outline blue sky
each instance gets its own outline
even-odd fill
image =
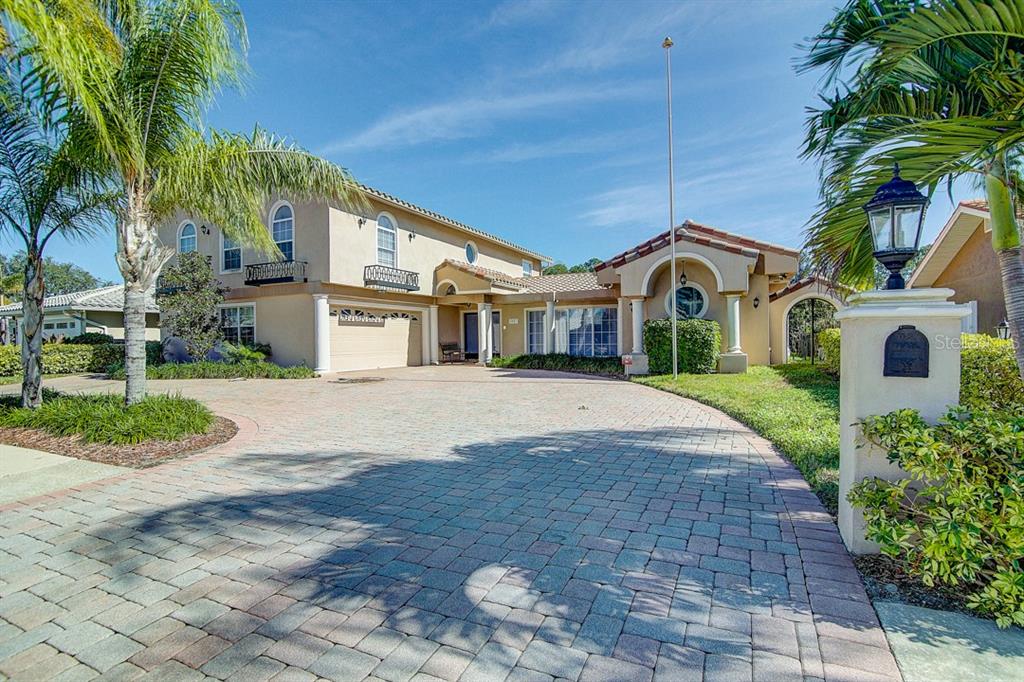
[[[361,181],[569,263],[613,255],[667,228],[667,168],[663,36],[672,35],[678,222],[685,218],[795,247],[816,200],[816,168],[798,159],[806,107],[815,103],[816,76],[797,76],[792,67],[798,43],[818,29],[833,12],[834,0],[631,2],[524,0],[513,2],[363,2],[243,0],[241,5],[249,27],[251,75],[244,93],[225,92],[207,117],[210,126],[247,131],[257,122],[348,168]],[[49,253],[118,282],[112,234],[88,244],[52,243]],[[950,200],[943,194],[931,206],[927,232],[933,237],[950,213]]]

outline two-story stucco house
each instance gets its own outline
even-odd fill
[[[743,371],[748,363],[763,364],[784,359],[785,349],[772,350],[771,309],[791,306],[806,290],[785,291],[797,267],[797,251],[686,222],[676,230],[679,263],[687,278],[684,287],[669,283],[668,231],[602,263],[593,273],[540,276],[545,255],[371,188],[364,188],[367,206],[359,210],[321,203],[294,203],[282,198],[267,208],[266,224],[285,259],[272,263],[224,237],[218,228],[196,217],[181,216],[161,227],[161,239],[181,252],[196,251],[209,255],[218,278],[229,290],[220,315],[227,340],[270,344],[276,363],[305,364],[323,372],[439,363],[442,346],[457,345],[469,359],[487,362],[493,355],[554,352],[598,356],[636,355],[641,366],[643,321],[667,316],[673,290],[684,314],[718,320],[723,327],[722,371]]]

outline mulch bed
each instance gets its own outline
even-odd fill
[[[0,428],[0,443],[39,450],[56,454],[112,465],[135,468],[145,468],[170,460],[187,456],[230,440],[238,431],[237,425],[231,420],[217,416],[209,432],[173,441],[152,441],[136,445],[117,445],[83,442],[79,436],[56,436],[39,429],[15,428]]]
[[[985,619],[985,615],[971,610],[967,607],[966,596],[955,588],[943,585],[927,586],[917,578],[907,575],[896,560],[883,555],[864,555],[853,557],[854,562],[861,575],[865,588],[871,600],[894,601],[938,610],[958,612]]]

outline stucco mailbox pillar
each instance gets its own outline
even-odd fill
[[[865,417],[884,414],[900,408],[917,409],[925,420],[934,422],[959,400],[961,319],[969,313],[969,307],[948,301],[954,293],[951,289],[913,289],[863,292],[849,297],[849,307],[836,315],[841,330],[839,522],[839,529],[847,548],[854,554],[878,553],[878,544],[865,539],[863,514],[846,500],[852,486],[867,478],[875,477],[897,481],[907,475],[900,468],[889,463],[883,450],[862,440],[860,423]]]

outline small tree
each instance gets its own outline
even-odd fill
[[[158,304],[161,310],[161,325],[170,336],[177,337],[183,341],[190,356],[197,360],[203,360],[223,337],[218,314],[218,305],[223,302],[225,290],[215,277],[209,260],[206,256],[197,252],[192,252],[181,255],[176,263],[164,269],[157,297]]]

